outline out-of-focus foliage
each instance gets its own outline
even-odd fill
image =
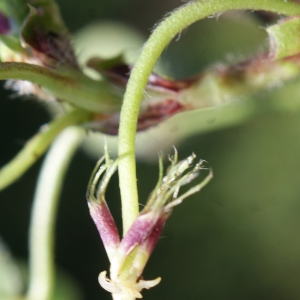
[[[0,299],[7,300],[12,299],[20,294],[22,290],[22,282],[20,270],[8,251],[2,240],[0,238]]]

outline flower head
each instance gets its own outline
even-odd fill
[[[99,283],[103,288],[112,293],[114,300],[142,298],[140,291],[145,288],[148,289],[156,285],[160,282],[160,278],[148,281],[141,279],[142,273],[149,258],[157,242],[166,221],[170,215],[174,207],[178,205],[187,197],[197,192],[208,183],[212,176],[212,170],[202,182],[196,185],[181,195],[179,195],[180,187],[189,183],[196,178],[203,166],[204,161],[202,160],[195,164],[194,161],[197,155],[193,154],[182,161],[178,161],[178,154],[176,150],[173,157],[169,157],[171,165],[167,170],[166,175],[163,177],[163,160],[161,155],[159,161],[159,178],[156,186],[152,192],[144,208],[139,214],[126,234],[120,239],[114,220],[109,210],[104,196],[109,180],[117,168],[118,162],[120,158],[115,161],[110,160],[106,147],[104,157],[100,159],[92,175],[88,189],[87,198],[91,216],[95,223],[100,235],[109,258],[111,264],[110,269],[110,279],[106,277],[107,271],[101,272],[99,276]]]

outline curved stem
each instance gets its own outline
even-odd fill
[[[63,116],[53,121],[48,125],[43,127],[38,134],[37,134],[27,142],[23,149],[6,165],[0,169],[0,190],[4,189],[11,184],[25,173],[30,166],[37,161],[40,157],[47,149],[55,137],[65,128],[71,125],[79,124],[88,120],[90,115],[89,113],[83,110],[79,109],[74,109],[69,112]]]
[[[71,127],[64,130],[54,142],[49,151],[44,162],[39,176],[32,209],[32,214],[29,233],[30,237],[29,246],[30,253],[29,266],[29,288],[26,300],[51,300],[54,283],[54,260],[53,255],[54,249],[53,240],[57,205],[64,177],[70,161],[74,153],[82,139],[84,131],[75,127]]]
[[[79,72],[74,71],[70,72],[62,70],[63,71],[56,71],[43,67],[26,63],[19,63],[8,62],[4,63],[0,63],[0,80],[14,79],[19,80],[25,80],[30,81],[46,89],[54,96],[78,107],[94,112],[109,113],[119,111],[121,104],[121,97],[115,93],[109,84],[105,82],[93,80]]]
[[[119,135],[119,155],[125,156],[120,160],[119,167],[119,174],[122,204],[123,224],[123,232],[125,233],[129,228],[138,214],[138,200],[136,180],[135,151],[135,141],[137,121],[139,112],[140,103],[150,74],[159,57],[165,48],[175,36],[188,26],[197,21],[209,16],[231,10],[243,9],[260,10],[264,10],[287,15],[295,15],[300,14],[300,5],[292,2],[280,0],[207,0],[205,1],[191,1],[185,5],[176,10],[168,16],[157,26],[148,40],[145,44],[132,70],[125,94],[121,112]]]

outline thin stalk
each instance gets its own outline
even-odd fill
[[[30,252],[29,265],[29,288],[26,300],[51,300],[54,284],[54,236],[54,231],[57,208],[58,201],[66,171],[73,155],[84,135],[84,131],[76,127],[71,127],[64,130],[54,142],[49,151],[46,157],[41,170],[38,181],[33,204],[32,211],[29,234],[29,248]]]
[[[0,169],[0,190],[4,189],[15,181],[23,175],[28,168],[37,161],[40,157],[47,149],[54,139],[62,130],[71,125],[79,124],[88,120],[90,115],[89,113],[83,110],[79,109],[75,109],[70,111],[61,117],[53,121],[47,126],[42,128],[38,134],[37,134],[27,142],[22,150],[7,164]]]
[[[272,0],[208,0],[204,1],[190,1],[170,14],[157,26],[148,40],[145,44],[132,70],[125,94],[121,111],[119,134],[119,155],[125,156],[120,160],[119,167],[119,172],[122,206],[123,232],[125,234],[138,214],[138,199],[136,177],[135,152],[135,142],[137,123],[140,105],[149,76],[160,55],[174,37],[191,24],[206,17],[230,10],[250,9],[251,10],[264,10],[287,15],[295,15],[300,14],[300,5],[294,1]]]
[[[26,63],[4,62],[6,63],[0,63],[0,80],[14,79],[19,80],[26,80],[36,84],[44,88],[50,92],[50,94],[58,98],[76,106],[93,112],[106,113],[116,112],[120,109],[121,103],[121,97],[115,93],[109,84],[103,81],[96,81],[86,76],[79,72],[73,70],[72,72],[65,70],[56,71],[43,67]]]

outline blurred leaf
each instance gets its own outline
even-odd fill
[[[79,300],[83,299],[82,293],[80,289],[76,283],[67,275],[63,272],[59,271],[56,278],[56,284],[54,293],[53,300]]]
[[[8,18],[3,14],[2,14],[0,10],[0,34],[2,35],[6,35],[10,30],[10,26]]]
[[[69,40],[67,29],[61,17],[59,9],[55,2],[51,0],[9,0],[4,2],[0,7],[0,33],[0,38],[5,45],[13,51],[21,53],[27,57],[35,58],[39,62],[44,65],[54,67],[60,67],[65,66],[74,68],[78,68],[75,56]],[[11,54],[1,54],[3,61],[10,61]]]
[[[87,25],[74,35],[74,46],[79,56],[80,63],[84,64],[89,59],[93,57],[100,57],[104,59],[110,59],[121,54],[124,55],[125,62],[130,64],[134,62],[145,40],[139,31],[125,24],[117,22],[104,22],[95,22]]]
[[[271,46],[271,55],[276,59],[287,57],[299,54],[300,50],[300,42],[298,38],[294,38],[299,35],[300,25],[300,19],[297,15],[296,17],[290,17],[280,21],[278,24],[268,27],[267,31],[269,34]]]
[[[226,62],[226,63],[233,64],[246,58],[254,56],[258,51],[260,52],[266,45],[267,34],[262,28],[260,23],[250,13],[244,12],[238,12],[227,12],[220,16],[214,18],[210,18],[197,22],[186,29],[175,39],[170,44],[161,56],[160,61],[156,67],[156,72],[167,75],[173,78],[184,78],[196,74],[211,64]]]
[[[21,275],[19,270],[15,262],[8,251],[2,240],[0,238],[0,299],[6,299],[13,298],[21,294],[22,284]]]
[[[14,20],[16,26],[21,27],[23,23],[29,12],[29,6],[27,5],[30,5],[34,7],[39,7],[44,9],[47,8],[53,10],[57,10],[58,12],[58,8],[55,1],[53,0],[1,0],[0,7],[0,11],[2,12]]]
[[[48,66],[64,66],[76,68],[78,67],[68,36],[67,30],[60,16],[59,8],[55,4],[51,3],[48,5],[35,6],[30,6],[30,12],[21,31],[21,36],[24,41],[33,51],[33,55],[45,65]]]

